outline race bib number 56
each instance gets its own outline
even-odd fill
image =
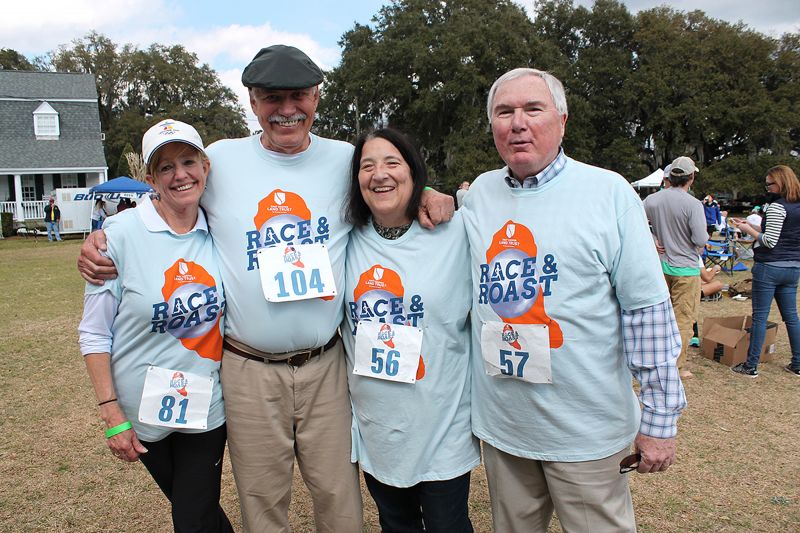
[[[407,383],[415,383],[420,358],[423,335],[423,331],[419,328],[411,326],[368,321],[361,321],[358,325],[356,337],[353,374],[379,379]]]
[[[511,378],[533,383],[552,383],[549,332],[546,324],[509,324],[501,322],[487,322],[482,325],[481,336],[481,349],[485,369],[488,375]]]

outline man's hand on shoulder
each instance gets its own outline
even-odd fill
[[[104,231],[100,230],[91,233],[86,239],[81,248],[77,263],[79,272],[84,279],[88,282],[95,285],[103,285],[104,280],[113,279],[117,277],[117,271],[115,266],[111,259],[102,255],[101,252],[107,250],[105,234]]]
[[[642,455],[641,457],[637,471],[641,473],[653,473],[666,471],[670,465],[674,464],[676,453],[676,438],[657,438],[651,437],[638,433],[635,439],[634,444],[635,451]]]
[[[435,226],[452,219],[455,210],[453,197],[431,189],[427,189],[423,191],[418,217],[418,222],[427,229],[433,229]]]

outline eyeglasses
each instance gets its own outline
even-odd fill
[[[620,466],[619,470],[620,474],[625,474],[633,471],[638,468],[641,457],[641,453],[634,453],[623,458],[619,466]]]
[[[771,186],[776,185],[776,182],[766,182],[765,185],[765,189],[768,190]]]

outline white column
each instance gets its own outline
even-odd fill
[[[24,215],[22,203],[23,199],[21,179],[21,175],[18,174],[14,175],[15,201],[16,204],[15,209],[14,219],[20,221],[24,221]]]

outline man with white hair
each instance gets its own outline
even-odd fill
[[[526,68],[512,70],[496,80],[489,93],[487,109],[496,147],[506,166],[477,177],[463,207],[470,242],[473,277],[473,431],[482,441],[495,530],[506,532],[546,531],[554,509],[566,531],[635,531],[631,495],[621,466],[638,463],[638,472],[664,472],[675,460],[676,421],[686,401],[675,363],[681,343],[641,202],[620,175],[570,159],[560,147],[568,116],[564,86],[549,73]],[[631,386],[631,373],[641,383],[642,412]],[[629,456],[632,441],[637,456]]]

